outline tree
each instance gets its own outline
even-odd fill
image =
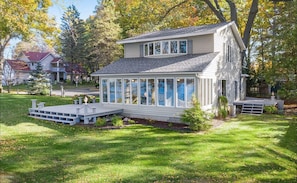
[[[193,3],[193,0],[156,0],[152,1],[142,0],[114,0],[115,4],[115,10],[119,13],[118,22],[123,30],[122,35],[125,38],[141,34],[148,31],[152,31],[167,28],[173,28],[189,26],[197,25],[198,18],[197,15],[198,11],[196,5],[201,3]]]
[[[63,14],[62,19],[61,31],[60,39],[62,50],[62,56],[66,61],[71,63],[71,65],[82,63],[85,57],[84,54],[85,52],[84,47],[85,41],[84,43],[83,35],[85,31],[84,26],[84,21],[80,18],[80,14],[74,5],[68,7],[65,13]],[[73,80],[73,71],[71,71],[71,80]],[[75,67],[70,67],[73,68]]]
[[[277,81],[284,81],[283,90],[292,91],[297,89],[297,4],[296,0],[294,1],[285,3],[284,6],[278,6],[276,15],[275,20],[275,38],[274,44],[275,48],[274,60],[271,59],[271,62],[268,74],[270,75],[274,75],[274,80],[270,80],[272,84],[276,84]],[[297,92],[295,96],[297,98]]]
[[[50,80],[48,76],[48,74],[43,71],[43,68],[40,62],[38,62],[36,66],[36,69],[34,70],[30,73],[31,77],[28,82],[29,92],[29,94],[38,95],[48,95],[50,91]]]
[[[33,34],[37,32],[44,37],[50,36],[51,33],[55,32],[56,28],[54,24],[54,20],[49,18],[47,11],[49,6],[51,6],[51,0],[38,0],[40,1],[32,0],[25,0],[27,1],[19,0],[8,0],[10,1],[4,0],[6,1],[0,1],[0,76],[2,76],[3,65],[4,61],[4,51],[8,44],[11,39],[16,38],[27,39]],[[2,91],[2,77],[0,77],[0,94]]]
[[[88,49],[89,53],[88,57],[91,63],[89,67],[89,72],[93,72],[104,66],[108,65],[110,63],[119,58],[122,53],[122,47],[116,43],[120,38],[121,29],[119,25],[115,22],[117,19],[117,14],[115,10],[115,6],[112,0],[103,0],[101,4],[96,8],[96,13],[94,17],[92,17],[88,20],[89,24],[90,31],[88,45],[89,45]]]

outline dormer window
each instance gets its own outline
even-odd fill
[[[168,40],[164,41],[160,41],[145,43],[143,48],[144,48],[143,52],[145,57],[152,56],[166,55],[177,54],[187,54],[187,40]]]

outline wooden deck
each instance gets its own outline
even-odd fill
[[[32,105],[32,108],[29,108],[29,116],[35,118],[52,121],[65,124],[73,125],[82,121],[84,122],[84,124],[94,123],[98,117],[109,115],[117,114],[121,114],[123,111],[123,109],[115,108],[108,108],[104,107],[98,103],[89,103],[87,104],[72,104],[68,105],[50,106],[47,107],[41,104],[40,106],[38,103],[38,107]]]
[[[256,98],[248,97],[244,100],[241,100],[233,102],[234,105],[252,104],[264,104],[262,105],[267,106],[276,105],[278,102],[279,101],[275,99],[275,100],[260,98]]]
[[[277,106],[279,111],[282,111],[284,106],[284,101],[282,100],[271,99],[257,98],[251,98],[247,97],[246,100],[237,101],[233,102],[233,104],[235,107],[235,109],[233,110],[237,111],[236,107],[237,108],[238,106],[240,110],[241,108],[241,113],[252,114],[262,114],[265,106]]]

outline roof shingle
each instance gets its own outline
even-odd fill
[[[208,25],[196,26],[174,29],[168,29],[154,32],[146,33],[148,34],[143,34],[133,37],[118,41],[118,43],[128,43],[146,41],[150,41],[168,38],[178,38],[196,35],[204,35],[213,33],[218,29],[229,24],[228,22],[225,22],[221,23]]]
[[[26,57],[32,62],[37,62],[41,60],[50,53],[48,52],[23,52]]]
[[[6,60],[13,70],[18,71],[25,71],[29,72],[30,70],[30,69],[26,62],[19,60]]]
[[[216,51],[215,53],[197,54],[192,54],[174,57],[166,58],[147,58],[143,57],[139,58],[123,58],[107,66],[102,69],[97,71],[92,74],[94,76],[106,75],[119,74],[133,74],[156,73],[168,73],[191,72],[202,72],[207,66],[218,54]]]

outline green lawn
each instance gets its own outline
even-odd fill
[[[0,179],[4,182],[75,182],[79,183],[112,182],[194,182],[241,182],[245,183],[260,182],[297,182],[297,116],[264,115],[260,116],[241,115],[204,134],[190,133],[182,133],[154,128],[149,126],[135,125],[115,130],[105,130],[76,126],[68,126],[30,118],[26,115],[31,104],[30,99],[35,98],[41,101],[45,101],[47,105],[51,105],[71,103],[71,98],[0,94],[0,171]]]
[[[91,82],[88,83],[86,82],[82,84],[78,84],[78,86],[77,86],[70,82],[66,82],[68,83],[63,83],[64,90],[65,89],[96,89],[95,84]],[[20,85],[10,86],[10,92],[12,93],[23,92],[27,92],[28,90],[28,85],[24,84],[18,84]],[[60,90],[61,88],[61,84],[53,84],[52,87],[53,90]],[[7,91],[8,91],[8,86],[4,86],[3,89]]]

